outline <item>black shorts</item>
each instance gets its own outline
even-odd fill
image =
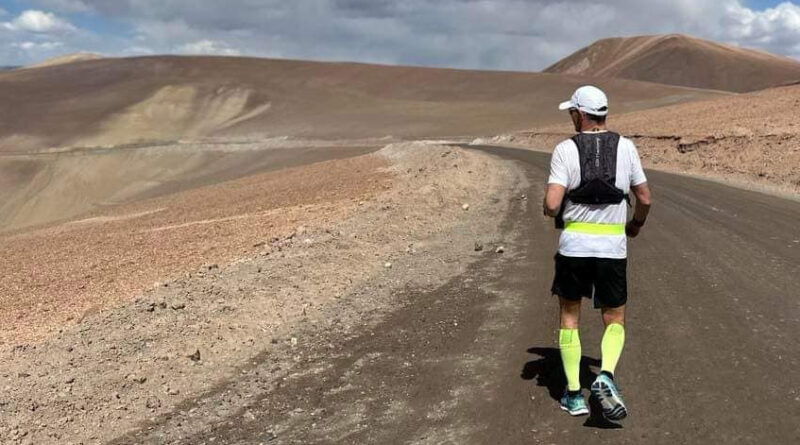
[[[605,308],[617,308],[627,303],[627,259],[620,259],[568,257],[557,254],[555,258],[555,276],[551,291],[555,295],[571,301],[580,301],[582,297],[589,298],[594,297],[599,306]]]

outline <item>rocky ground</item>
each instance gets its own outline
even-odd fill
[[[19,296],[43,287],[54,300],[18,297],[27,302],[4,315],[13,319],[31,308],[39,308],[15,331],[5,330],[0,359],[0,443],[57,444],[100,443],[173,443],[209,428],[247,404],[242,402],[295,377],[315,372],[304,360],[304,351],[315,332],[337,330],[345,333],[377,323],[405,289],[436,286],[462,271],[481,254],[503,255],[505,248],[499,224],[513,202],[526,199],[519,193],[526,180],[515,164],[478,153],[436,144],[411,143],[391,145],[372,155],[248,178],[205,190],[166,197],[73,224],[15,236],[35,237],[18,242],[37,248],[49,247],[49,255],[70,266],[58,266],[39,280],[17,280],[29,289],[11,288]],[[94,291],[83,294],[78,280],[85,268],[102,270],[103,281],[84,277]],[[122,287],[113,284],[140,268],[145,290],[136,291],[132,281]],[[272,203],[280,184],[308,185],[295,194]],[[87,262],[84,255],[107,249],[109,254]],[[125,246],[107,244],[127,235],[130,240]],[[146,432],[155,424],[168,425],[149,436]],[[287,415],[302,414],[303,408],[287,407]],[[75,289],[59,287],[62,279],[75,284]],[[28,255],[28,262],[49,258],[43,255]]]

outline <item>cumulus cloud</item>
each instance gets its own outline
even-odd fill
[[[178,49],[179,53],[202,55],[212,55],[237,56],[242,53],[238,49],[232,48],[223,42],[216,41],[205,39],[181,45]]]
[[[13,31],[19,31],[35,33],[48,34],[69,33],[78,30],[74,25],[52,13],[36,10],[27,10],[22,13],[12,21],[3,23],[3,26],[7,29]]]
[[[242,54],[259,56],[330,60],[349,60],[369,62],[490,69],[539,70],[598,38],[663,33],[683,33],[800,58],[800,7],[790,1],[762,11],[749,8],[740,0],[576,0],[228,0],[28,0],[39,7],[65,14],[74,13],[109,19],[128,28],[118,36],[115,48],[108,48],[110,38],[99,41],[104,52],[125,54],[136,48],[159,53]]]
[[[27,51],[52,51],[63,47],[65,43],[56,41],[35,42],[29,41],[25,41],[21,42],[16,42],[12,44],[12,47],[18,48]]]
[[[46,10],[50,10],[65,13],[70,13],[87,12],[93,9],[82,0],[33,0],[30,2]]]

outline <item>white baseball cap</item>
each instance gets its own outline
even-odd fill
[[[559,110],[566,110],[574,108],[591,115],[600,116],[606,116],[608,113],[608,100],[606,95],[603,91],[596,87],[590,86],[583,86],[577,89],[570,100],[559,104]]]

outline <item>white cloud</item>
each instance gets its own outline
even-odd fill
[[[206,39],[193,42],[182,45],[178,48],[179,52],[184,54],[207,55],[237,56],[241,54],[240,50],[231,47],[225,43]]]
[[[26,10],[12,21],[2,24],[7,29],[13,31],[20,31],[44,34],[57,34],[70,33],[78,30],[76,27],[67,21],[59,17],[52,13],[35,10]]]
[[[58,49],[64,46],[64,42],[53,41],[37,42],[27,41],[14,43],[13,42],[12,47],[18,48],[27,51],[50,51]]]
[[[52,10],[65,13],[78,13],[91,11],[92,9],[87,3],[81,0],[29,0],[30,2],[47,10]]]

